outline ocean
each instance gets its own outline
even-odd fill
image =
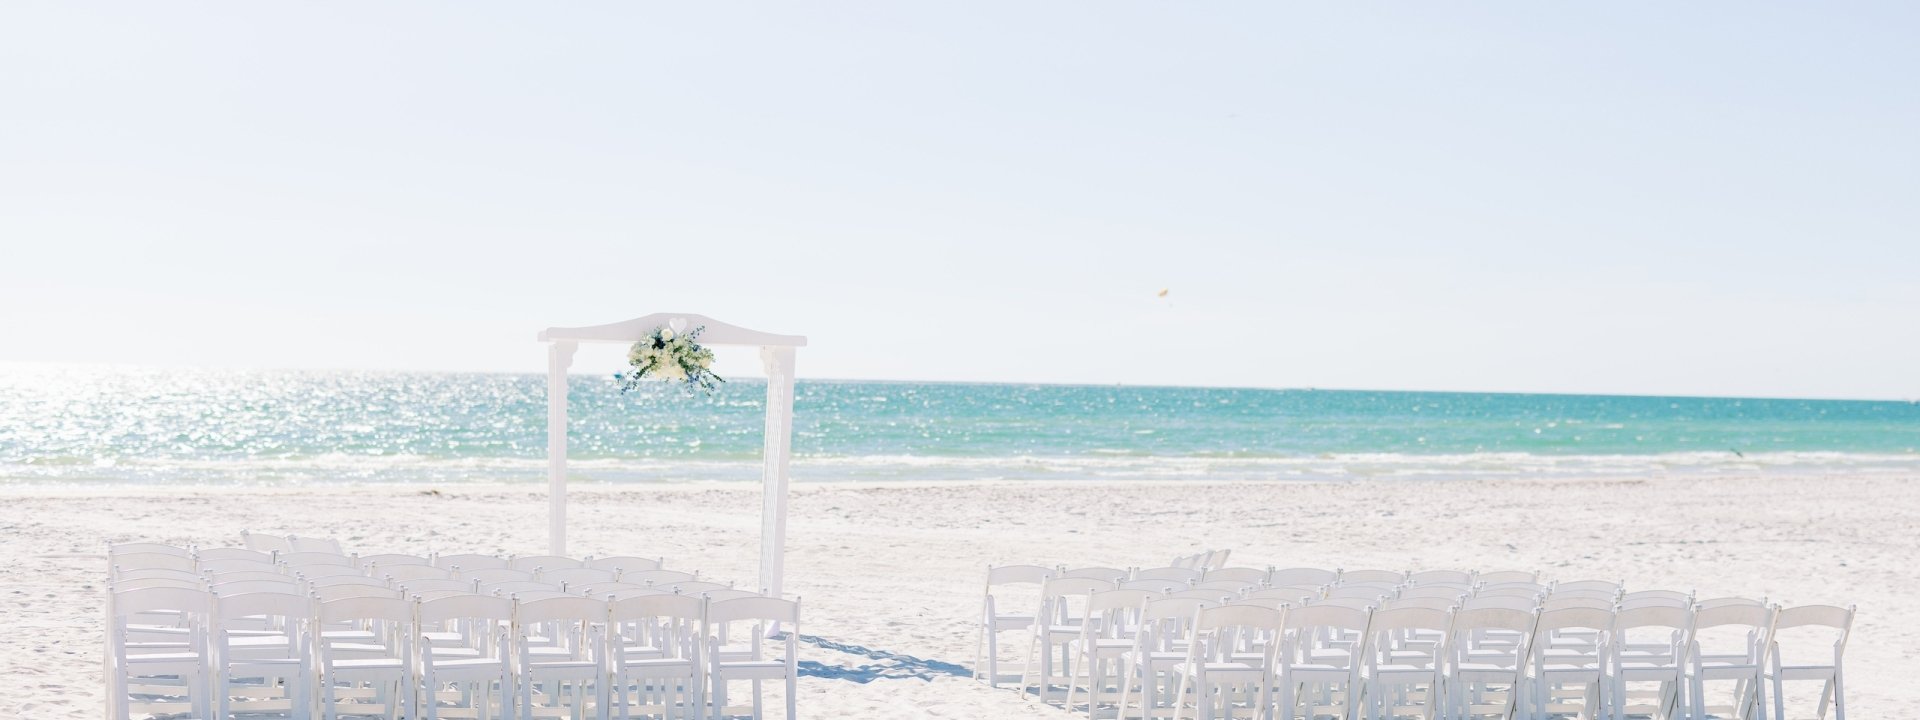
[[[797,388],[793,475],[796,481],[1197,479],[1222,480],[1615,476],[1649,474],[1878,473],[1920,475],[1920,405],[1913,402],[899,382],[802,381]],[[545,478],[545,377],[507,374],[185,370],[0,365],[0,483],[184,483],[219,484],[537,482]],[[572,377],[571,467],[575,480],[615,482],[757,481],[764,384],[733,381],[709,398],[659,384],[623,397],[610,377]]]

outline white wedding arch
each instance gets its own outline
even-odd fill
[[[550,512],[550,555],[565,555],[568,404],[567,374],[579,343],[634,343],[665,326],[679,333],[705,327],[699,338],[700,345],[758,347],[767,378],[763,459],[763,520],[761,538],[761,590],[769,596],[780,596],[787,511],[793,406],[795,350],[808,344],[804,336],[775,334],[752,330],[691,313],[658,313],[615,323],[584,327],[551,327],[539,333],[536,339],[549,344],[548,395]]]

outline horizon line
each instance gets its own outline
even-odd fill
[[[1890,398],[1683,394],[1661,393],[1537,391],[1511,390],[1452,390],[1303,386],[1185,385],[1150,383],[1048,382],[1040,381],[815,377],[798,377],[795,382],[887,384],[999,385],[1020,385],[1058,387],[1170,389],[1289,392],[1395,393],[1442,395],[1494,395],[1560,397],[1598,397],[1660,399],[1897,403],[1920,404],[1920,398]],[[55,367],[129,368],[241,372],[341,373],[352,372],[403,375],[457,374],[542,377],[546,373],[525,371],[392,369],[325,367],[281,367],[124,363],[85,361],[0,360],[0,365],[33,365]],[[761,383],[765,378],[750,376],[739,381]],[[569,376],[595,376],[600,373],[568,372]]]

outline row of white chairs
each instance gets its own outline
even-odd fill
[[[552,716],[718,718],[747,711],[729,704],[728,683],[752,682],[751,717],[762,717],[763,681],[785,681],[788,718],[793,712],[799,602],[749,594],[728,599],[650,591],[599,598],[558,593],[512,596],[441,592],[404,597],[360,596],[321,601],[311,596],[277,591],[224,594],[184,588],[152,587],[113,593],[110,602],[109,717],[128,719],[135,708],[151,713],[191,712],[196,717],[230,718],[238,714],[272,713],[294,719],[356,715],[434,719],[446,712],[483,719]],[[768,640],[774,626],[784,633]]]
[[[684,603],[688,601],[638,599],[645,597],[682,597],[716,604],[760,598],[759,594],[700,579],[693,573],[663,569],[661,560],[628,556],[578,559],[552,556],[345,554],[331,541],[292,537],[277,545],[262,541],[275,536],[249,535],[246,548],[186,548],[156,543],[128,543],[109,547],[108,616],[124,651],[107,653],[109,677],[128,681],[128,668],[167,668],[169,661],[213,667],[219,655],[211,641],[222,597],[301,598],[318,613],[338,603],[394,607],[396,603],[437,603],[446,598],[486,596],[514,604],[541,603],[587,607],[594,603]],[[707,665],[695,663],[704,673],[692,701],[684,694],[673,708],[657,708],[678,716],[695,717],[726,708],[724,682],[714,686],[717,705],[705,705]],[[314,667],[324,668],[323,660],[346,631],[352,640],[364,639],[368,630],[339,628],[303,639]],[[233,632],[279,638],[271,641],[240,638],[250,648],[264,642],[285,652],[293,647],[283,621],[250,628],[243,623]],[[183,706],[175,699],[137,704],[125,691],[109,693],[110,717],[127,717],[133,706],[166,709]],[[377,664],[388,666],[395,652],[413,658],[436,647],[436,643],[382,644],[380,648],[349,647],[356,652],[388,655]],[[313,702],[323,709],[335,707],[327,680],[317,679],[320,694],[303,703],[284,698],[278,707],[290,714],[302,715]],[[176,599],[195,594],[208,600],[205,608],[165,609],[140,598],[150,591]],[[740,648],[724,647],[711,660],[718,662],[747,662],[758,656],[760,636],[754,636],[751,655]],[[386,712],[402,712],[400,686],[380,686]],[[576,708],[629,710],[623,694],[621,703],[575,701]],[[414,663],[413,688],[433,687],[423,665]],[[590,686],[642,690],[602,676]],[[724,677],[766,672],[766,668],[728,667]],[[754,717],[759,717],[761,677],[754,679]],[[515,707],[493,702],[479,705],[511,714]],[[186,705],[199,715],[210,702],[190,701]],[[316,617],[309,628],[344,622]],[[496,683],[491,690],[509,698],[514,691]],[[198,695],[219,698],[229,695],[216,689]],[[471,687],[463,695],[471,706],[477,689]],[[469,651],[440,649],[441,655],[462,655]],[[192,678],[218,677],[218,673],[194,672]],[[552,655],[552,647],[539,647],[535,655]],[[534,685],[519,684],[530,699]],[[256,624],[269,614],[257,614],[247,621]],[[141,659],[127,663],[127,648]],[[168,658],[183,651],[192,658]],[[361,693],[379,688],[347,688]],[[122,683],[125,689],[147,686]],[[543,700],[558,697],[542,691]]]
[[[1784,681],[1821,680],[1820,715],[1830,702],[1844,719],[1843,653],[1853,614],[1851,607],[1811,606],[1780,610],[1762,601],[1728,598],[1697,600],[1689,593],[1654,590],[1628,592],[1615,581],[1590,581],[1544,584],[1504,574],[1454,574],[1264,571],[1265,576],[1330,583],[1274,586],[1249,582],[1263,571],[1227,568],[1229,580],[1207,580],[1156,569],[1127,571],[1010,566],[991,569],[981,619],[982,662],[976,662],[976,676],[998,685],[999,633],[1025,629],[1030,640],[1019,683],[1049,701],[1065,686],[1067,707],[1084,688],[1089,715],[1103,710],[1118,684],[1117,716],[1207,715],[1217,707],[1290,720],[1297,715],[1378,718],[1409,714],[1446,718],[1488,715],[1540,718],[1572,713],[1589,718],[1656,712],[1662,717],[1767,716],[1762,683],[1770,683],[1775,714],[1784,713]],[[1824,628],[1832,638],[1832,661],[1782,662],[1777,632],[1797,628]],[[1031,615],[999,611],[1007,585],[1035,589],[1039,610]],[[1706,682],[1732,680],[1734,701],[1723,707],[1707,707]],[[1214,637],[1221,628],[1243,622],[1267,623],[1258,633],[1236,624],[1226,640]],[[1700,649],[1730,632],[1733,651]],[[1627,683],[1656,683],[1649,704],[1644,691],[1630,692]]]

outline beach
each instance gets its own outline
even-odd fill
[[[1411,569],[1539,569],[1547,579],[1622,579],[1630,589],[1693,589],[1703,598],[1743,594],[1786,604],[1859,604],[1860,611],[1847,653],[1849,711],[1857,718],[1920,717],[1920,605],[1913,561],[1920,549],[1920,476],[1871,474],[1713,476],[1648,474],[1598,478],[1235,482],[1096,481],[799,483],[794,486],[786,571],[787,593],[802,598],[801,715],[816,718],[1066,718],[1064,711],[964,678],[975,653],[974,625],[986,565],[1021,563],[1152,567],[1201,549],[1231,548],[1231,565]],[[155,541],[211,547],[237,545],[242,530],[336,537],[351,551],[541,553],[545,550],[545,486],[525,483],[169,487],[143,483],[0,486],[0,622],[17,636],[0,648],[0,716],[39,719],[94,718],[100,714],[104,548],[109,542]],[[760,494],[753,483],[698,482],[679,484],[575,484],[569,533],[571,554],[663,556],[671,567],[750,585],[756,569]]]

